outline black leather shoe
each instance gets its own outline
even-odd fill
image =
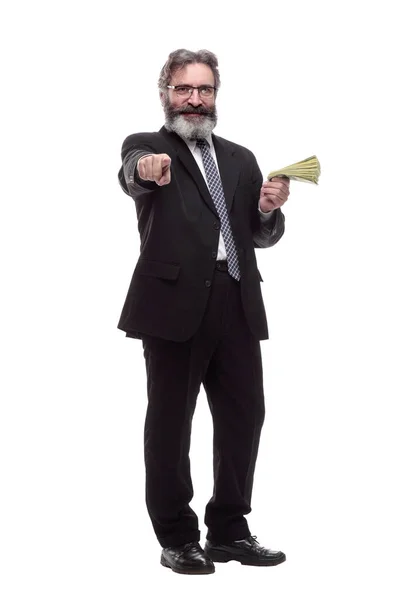
[[[161,555],[161,564],[166,567],[171,568],[174,572],[182,574],[210,574],[215,572],[215,568],[211,559],[205,555],[203,550],[198,542],[190,542],[181,546],[164,548]]]
[[[249,536],[247,538],[227,544],[216,544],[206,539],[204,551],[207,556],[214,562],[226,562],[233,560],[240,562],[242,565],[263,566],[275,566],[285,561],[286,557],[283,552],[270,550],[263,547],[257,541],[256,536]]]

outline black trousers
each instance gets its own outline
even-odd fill
[[[207,538],[217,542],[230,542],[251,535],[244,515],[250,513],[254,471],[265,413],[262,365],[260,343],[248,329],[240,297],[240,284],[227,273],[226,262],[217,262],[207,307],[200,327],[196,334],[186,342],[175,342],[144,335],[142,341],[147,373],[148,406],[145,423],[144,444],[146,475],[146,503],[156,536],[162,547],[175,546],[201,539],[197,516],[189,505],[193,495],[189,456],[192,419],[201,383],[204,387],[213,419],[214,485],[213,494],[205,509],[205,523],[208,529]]]

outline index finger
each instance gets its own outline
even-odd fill
[[[290,182],[290,178],[284,175],[280,175],[278,176],[274,176],[274,177],[270,179],[270,181],[277,180],[282,180],[288,183]]]
[[[271,188],[271,182],[273,185],[272,187],[277,188],[281,187],[282,183],[289,191],[290,179],[286,177],[273,177],[273,178],[263,183],[262,187],[264,188],[268,186],[270,186]]]

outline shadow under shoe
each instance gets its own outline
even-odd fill
[[[163,548],[161,555],[161,565],[169,568],[176,573],[185,574],[210,574],[215,572],[215,568],[211,559],[206,555],[198,542],[190,542],[180,546]]]
[[[242,540],[235,541],[228,544],[217,544],[209,540],[206,540],[204,551],[207,556],[214,562],[228,562],[232,560],[239,561],[242,565],[259,566],[275,566],[285,561],[286,557],[284,553],[280,551],[275,551],[267,549],[261,546],[257,540],[256,536],[249,536]]]

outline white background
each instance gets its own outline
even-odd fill
[[[398,401],[399,292],[398,185],[399,97],[397,91],[399,45],[393,2],[231,2],[224,7],[219,2],[15,2],[1,18],[3,71],[1,146],[1,345],[1,599],[93,599],[250,597],[255,594],[274,599],[399,598]],[[271,340],[262,342],[267,413],[256,472],[250,528],[264,546],[285,550],[288,562],[273,569],[257,569],[236,564],[218,565],[215,576],[193,578],[177,575],[159,565],[160,550],[145,509],[142,433],[146,404],[146,384],[141,341],[128,339],[116,327],[140,247],[133,201],[120,190],[117,179],[122,141],[130,132],[159,130],[164,121],[157,90],[157,78],[170,50],[207,48],[218,55],[222,85],[218,100],[218,134],[252,149],[264,174],[316,153],[323,167],[319,186],[292,181],[290,199],[285,206],[286,234],[275,248],[257,251]],[[204,540],[203,509],[212,492],[211,420],[202,389],[193,425],[191,460],[195,494],[192,505],[199,515]]]

